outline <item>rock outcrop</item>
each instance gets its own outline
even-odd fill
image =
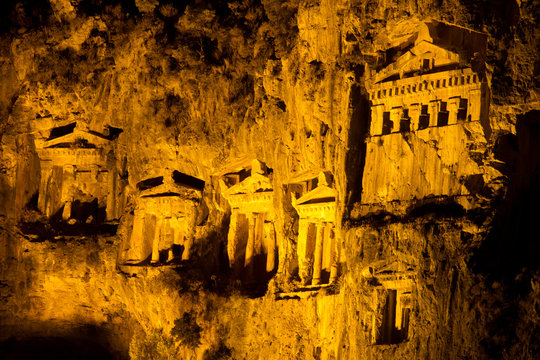
[[[0,355],[7,358],[53,357],[56,353],[78,358],[307,359],[533,359],[538,352],[540,276],[538,257],[540,240],[534,227],[540,193],[540,119],[538,3],[533,1],[278,1],[46,0],[20,0],[0,4],[0,141]]]

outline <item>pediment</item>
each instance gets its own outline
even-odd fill
[[[308,181],[314,179],[318,177],[322,170],[318,169],[319,170],[308,170],[296,173],[291,175],[287,181],[287,184],[297,184]]]
[[[412,287],[412,281],[415,275],[414,267],[406,262],[399,260],[392,261],[382,260],[373,263],[362,270],[362,276],[370,281],[371,284],[375,286],[382,286],[391,289],[408,288]]]
[[[62,144],[71,144],[75,145],[82,140],[83,140],[86,146],[95,147],[101,147],[105,146],[110,143],[109,139],[103,135],[97,133],[84,131],[76,128],[71,133],[48,140],[44,142],[44,147],[48,148],[51,147],[55,147]]]
[[[374,269],[373,274],[376,276],[392,274],[396,274],[409,272],[414,270],[413,266],[401,261],[394,261],[389,263],[383,262],[379,263]]]
[[[487,35],[473,30],[464,28],[454,24],[450,24],[439,21],[433,20],[419,24],[414,36],[386,51],[385,58],[386,66],[378,70],[373,80],[374,83],[390,81],[411,76],[418,72],[424,72],[427,68],[422,64],[426,58],[434,62],[430,64],[428,72],[434,72],[443,71],[451,66],[470,66],[473,58],[477,60],[485,59],[487,44]],[[410,42],[414,38],[414,43]]]
[[[251,194],[263,192],[269,192],[273,191],[273,187],[271,181],[267,176],[263,174],[255,173],[245,179],[241,182],[231,187],[224,192],[224,196],[226,197],[243,194]]]
[[[317,187],[294,201],[294,206],[296,207],[304,205],[308,205],[318,203],[324,203],[335,202],[336,195],[336,191],[332,188],[325,185]]]
[[[201,198],[204,185],[204,181],[182,173],[181,173],[175,169],[172,173],[148,178],[137,183],[137,188],[139,191],[141,197],[163,197],[178,196],[186,198],[200,199]]]
[[[185,186],[173,183],[166,183],[141,191],[140,194],[141,197],[181,197],[187,199],[197,200],[201,198],[201,192],[190,187]]]
[[[447,49],[425,41],[422,41],[418,43],[405,53],[399,57],[392,63],[385,68],[378,72],[374,80],[375,83],[383,82],[393,75],[397,74],[401,77],[409,73],[423,71],[422,64],[423,60],[434,61],[434,67],[447,67],[453,64],[458,65],[464,60],[460,58],[460,55]]]

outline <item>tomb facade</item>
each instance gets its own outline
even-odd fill
[[[277,252],[274,222],[273,190],[271,170],[267,168],[265,164],[257,160],[253,160],[247,177],[248,169],[244,168],[233,173],[229,172],[222,177],[223,196],[229,203],[231,211],[228,235],[227,249],[230,267],[234,278],[241,280],[246,284],[266,282],[277,270]]]
[[[175,260],[189,260],[196,222],[197,210],[201,200],[205,182],[174,170],[172,174],[151,178],[141,181],[137,185],[138,192],[135,203],[133,222],[127,243],[123,247],[120,256],[119,262],[124,265],[133,265],[166,263]]]
[[[76,123],[50,129],[50,136],[42,141],[36,141],[36,149],[40,162],[40,182],[38,198],[38,209],[49,218],[60,214],[63,220],[74,218],[82,221],[99,220],[111,220],[117,218],[123,210],[117,198],[123,188],[123,182],[119,179],[112,150],[112,142],[118,134],[110,133],[100,133],[89,130]]]
[[[292,203],[299,216],[299,223],[297,249],[299,275],[303,285],[318,285],[335,282],[338,274],[338,250],[336,238],[335,216],[336,210],[336,190],[330,187],[331,177],[328,172],[320,172],[316,179],[308,179],[300,182],[304,194],[298,198],[293,194]]]
[[[486,35],[457,26],[435,21],[421,24],[407,40],[387,50],[384,57],[380,58],[379,66],[368,70],[366,86],[371,104],[369,135],[366,139],[366,152],[362,186],[361,205],[354,210],[352,216],[356,218],[381,211],[402,215],[410,211],[412,203],[442,201],[451,197],[451,201],[466,209],[471,209],[477,205],[472,179],[479,177],[484,171],[475,159],[487,147],[489,88],[485,67]]]
[[[383,345],[398,344],[409,339],[409,326],[412,307],[412,296],[415,274],[411,265],[398,261],[388,263],[383,261],[379,261],[364,269],[363,276],[373,288],[371,310],[366,314],[368,318],[366,322],[371,331],[371,343],[378,345]]]
[[[371,112],[370,135],[375,137],[392,133],[423,130],[430,127],[437,127],[473,121],[487,122],[489,92],[482,64],[486,53],[487,36],[481,33],[436,21],[423,23],[415,34],[407,41],[392,49],[399,56],[391,57],[388,50],[385,61],[389,64],[380,69],[371,69],[371,76],[366,85],[371,103]]]

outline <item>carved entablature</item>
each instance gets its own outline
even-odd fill
[[[399,132],[417,131],[432,127],[445,126],[465,122],[486,120],[488,107],[488,89],[483,62],[485,58],[487,39],[486,35],[460,27],[435,21],[422,24],[415,35],[399,48],[404,49],[397,52],[398,56],[387,58],[387,64],[384,68],[371,70],[371,76],[366,83],[371,103],[371,117],[370,136],[376,136]]]
[[[125,264],[148,264],[147,260],[153,264],[170,262],[176,259],[188,260],[197,216],[197,209],[202,198],[202,192],[204,188],[204,181],[176,171],[164,175],[145,179],[136,184],[139,192],[135,201],[133,224],[130,236],[123,248],[120,255],[120,263]]]

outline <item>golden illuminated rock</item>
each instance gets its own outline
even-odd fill
[[[452,196],[465,208],[474,207],[469,196],[474,195],[470,190],[472,179],[479,177],[485,172],[472,155],[482,150],[486,143],[486,130],[488,126],[489,92],[488,80],[484,65],[486,46],[486,35],[437,21],[422,23],[409,39],[389,50],[383,66],[379,69],[370,69],[370,76],[366,84],[371,102],[370,136],[367,140],[365,174],[363,181],[362,203],[367,204],[359,210],[361,215],[394,202],[392,211],[402,213],[410,204],[400,204],[395,202]]]
[[[114,156],[111,152],[110,142],[116,136],[112,134],[105,135],[89,130],[85,131],[77,127],[77,122],[51,129],[49,136],[45,141],[36,141],[37,153],[40,159],[40,177],[41,181],[39,190],[38,209],[48,217],[52,217],[62,211],[61,218],[68,221],[73,216],[84,222],[90,216],[95,218],[100,217],[107,220],[118,218],[122,212],[122,205],[117,209],[117,202],[122,201],[116,198],[122,191],[114,164]],[[112,161],[114,166],[108,166]],[[100,214],[104,210],[106,214]]]
[[[297,251],[299,266],[299,273],[303,283],[308,284],[311,280],[311,285],[318,285],[322,283],[335,282],[338,269],[337,259],[338,247],[336,237],[335,221],[336,211],[335,203],[336,199],[335,190],[329,187],[327,173],[321,172],[317,178],[317,186],[304,194],[297,199],[293,197],[292,202],[300,217],[299,222]]]
[[[0,358],[12,359],[352,359],[535,359],[539,351],[539,240],[535,227],[540,199],[540,122],[538,1],[317,1],[19,0],[0,3]]]
[[[189,260],[193,237],[198,205],[199,205],[204,182],[175,170],[162,176],[141,181],[137,185],[139,192],[136,200],[132,227],[128,238],[119,256],[120,264],[140,264],[148,260],[152,263],[169,262],[177,258],[183,260]]]
[[[236,277],[249,283],[266,281],[268,275],[272,274],[276,267],[276,245],[274,225],[273,194],[272,183],[265,164],[256,159],[252,161],[248,176],[240,174],[246,170],[234,173],[227,173],[223,176],[222,185],[224,189],[223,196],[229,201],[231,209],[227,247],[230,266]]]

